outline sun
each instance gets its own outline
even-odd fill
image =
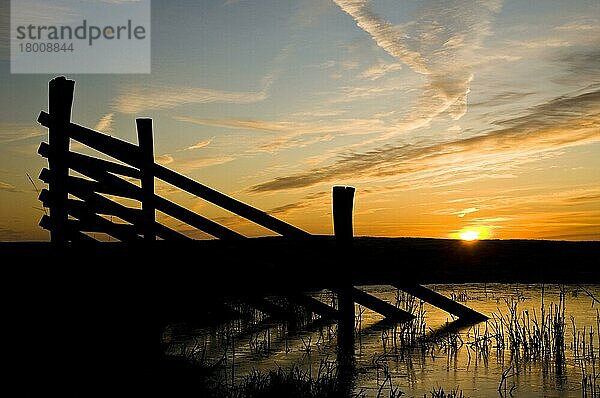
[[[479,240],[480,238],[480,233],[479,231],[471,230],[467,230],[460,232],[458,235],[461,240],[470,241]]]
[[[465,241],[474,241],[491,238],[492,234],[492,227],[478,225],[480,226],[467,226],[458,231],[451,233],[450,236],[455,239],[459,239]]]

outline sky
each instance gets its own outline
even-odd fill
[[[151,74],[68,74],[76,83],[72,121],[135,143],[135,117],[151,117],[154,121],[156,161],[314,234],[332,234],[331,189],[335,184],[355,186],[354,235],[453,238],[467,235],[495,239],[538,239],[599,240],[600,232],[600,3],[596,0],[454,0],[442,1],[412,0],[248,0],[152,1]],[[47,161],[35,153],[40,143],[47,140],[47,130],[35,122],[40,111],[47,110],[47,84],[54,74],[10,74],[8,43],[9,2],[2,0],[0,35],[0,241],[47,240],[49,234],[37,225],[44,212],[35,192],[45,186],[37,177]],[[248,236],[265,236],[271,232],[165,184],[157,183],[157,193]],[[157,219],[197,239],[210,237],[159,213]],[[79,144],[72,144],[72,150],[95,154]]]

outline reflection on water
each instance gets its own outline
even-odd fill
[[[600,286],[492,284],[467,284],[463,285],[428,285],[433,289],[490,317],[489,321],[473,325],[457,325],[449,314],[400,292],[389,286],[368,286],[361,289],[415,314],[417,318],[410,323],[388,324],[380,315],[356,305],[355,351],[355,392],[368,397],[389,396],[390,391],[403,392],[408,396],[421,396],[441,387],[446,391],[457,389],[472,397],[503,396],[547,396],[568,397],[597,396],[599,390],[593,391],[600,368],[597,363],[600,350],[599,320],[595,297],[600,298]],[[184,355],[212,369],[225,382],[233,385],[256,369],[269,370],[296,365],[315,376],[329,365],[336,365],[336,347],[337,325],[299,311],[295,322],[277,322],[248,306],[232,303],[233,307],[240,312],[240,318],[221,326],[193,329],[179,325],[171,325],[164,337],[171,355]],[[327,291],[312,294],[324,302],[335,305],[336,296]]]

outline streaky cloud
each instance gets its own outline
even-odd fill
[[[156,162],[162,165],[166,165],[170,164],[174,162],[174,158],[169,154],[161,154],[163,155],[159,155],[155,156],[155,158]]]
[[[6,143],[17,142],[25,140],[32,138],[44,136],[48,133],[42,130],[41,128],[33,124],[19,123],[0,123],[0,143]]]
[[[471,107],[477,107],[481,106],[486,107],[490,107],[502,105],[515,102],[534,94],[533,92],[506,91],[494,95],[490,97],[469,105]]]
[[[268,96],[267,91],[249,92],[240,92],[226,91],[195,87],[183,87],[154,86],[150,87],[140,87],[130,88],[123,92],[115,99],[113,107],[116,111],[127,114],[135,114],[147,110],[169,109],[188,104],[223,103],[242,104],[247,104],[259,102],[265,100]]]
[[[201,141],[184,149],[185,150],[191,150],[200,149],[206,147],[211,144],[214,138],[213,136],[212,138]]]
[[[493,0],[457,0],[440,3],[429,1],[423,3],[415,20],[400,26],[393,25],[373,11],[368,0],[333,0],[339,7],[353,18],[357,25],[372,37],[376,44],[397,60],[409,66],[412,70],[426,77],[423,93],[414,106],[414,114],[408,118],[422,121],[415,124],[418,127],[427,124],[434,118],[446,112],[454,121],[459,119],[467,112],[467,97],[473,77],[472,66],[478,62],[474,52],[480,47],[483,38],[489,34],[492,18],[499,10],[502,2]],[[411,125],[405,125],[400,130],[411,129]]]
[[[388,145],[362,153],[352,153],[344,155],[331,165],[311,169],[303,173],[281,177],[250,187],[250,192],[264,192],[302,188],[343,179],[361,180],[366,179],[404,178],[410,175],[425,179],[424,183],[433,183],[432,174],[445,176],[446,182],[461,181],[456,176],[463,173],[463,182],[473,178],[480,178],[487,172],[490,176],[509,177],[513,175],[507,172],[517,164],[539,159],[541,155],[555,152],[568,147],[600,141],[600,90],[571,96],[561,96],[529,109],[528,113],[523,116],[495,122],[498,128],[486,134],[424,146],[403,144],[397,145]],[[418,173],[426,173],[422,177]]]
[[[94,128],[96,130],[104,133],[111,134],[112,132],[112,127],[114,115],[114,113],[109,113],[105,115],[98,121],[98,122]]]
[[[17,192],[17,190],[15,186],[11,184],[0,181],[0,191],[11,192]]]

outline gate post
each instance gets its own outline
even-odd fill
[[[352,222],[353,214],[353,204],[355,189],[354,187],[344,186],[334,186],[332,191],[333,201],[333,213],[334,233],[336,241],[345,244],[350,244],[353,237],[353,227]]]
[[[50,80],[48,97],[49,107],[49,113],[52,123],[49,129],[49,140],[50,152],[48,160],[49,168],[52,178],[48,187],[53,199],[53,205],[50,209],[50,219],[51,223],[50,238],[52,243],[62,245],[69,240],[67,228],[68,216],[67,206],[68,200],[68,189],[67,185],[69,170],[67,160],[70,143],[67,128],[70,122],[75,81],[66,79],[63,75]]]
[[[353,235],[352,218],[355,187],[334,186],[332,192],[332,199],[334,231],[340,267],[337,277],[338,281],[338,311],[339,317],[337,339],[338,352],[337,356],[339,369],[338,374],[340,387],[349,394],[352,390],[354,375],[354,338],[355,316],[355,305],[353,296],[352,271],[344,268],[352,265],[352,256],[351,252]]]
[[[142,225],[144,237],[144,241],[156,241],[155,220],[154,181],[154,157],[153,134],[152,118],[136,118],[138,141],[140,152],[139,166],[141,174],[142,206],[142,216],[143,220]]]

